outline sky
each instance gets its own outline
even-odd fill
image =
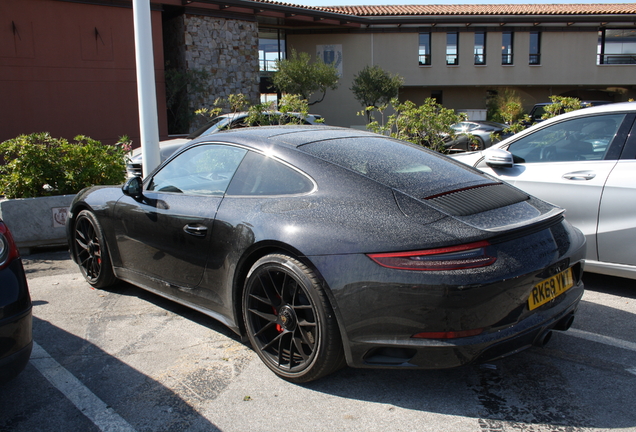
[[[633,3],[628,1],[588,0],[553,0],[549,1],[535,0],[433,0],[429,1],[405,0],[319,0],[280,0],[284,2],[303,6],[307,6],[360,5],[401,5],[424,4],[438,4],[442,5],[455,4],[592,4],[601,3],[599,4],[618,3]]]

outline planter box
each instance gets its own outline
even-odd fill
[[[31,249],[37,247],[63,246],[67,244],[65,225],[68,209],[75,195],[62,195],[58,196],[17,199],[0,199],[0,216],[10,228],[21,254],[29,254]]]

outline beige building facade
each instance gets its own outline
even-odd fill
[[[298,51],[317,52],[317,47],[327,45],[338,47],[342,53],[342,76],[338,90],[330,93],[314,110],[323,115],[329,123],[345,126],[359,126],[364,124],[364,118],[355,114],[362,109],[350,91],[355,76],[367,65],[376,65],[405,79],[399,99],[420,103],[431,96],[447,107],[466,112],[473,120],[485,119],[487,98],[512,88],[521,98],[527,111],[536,103],[547,102],[551,95],[572,96],[582,100],[625,101],[636,97],[636,27],[631,16],[610,23],[602,21],[605,14],[593,22],[588,15],[575,16],[561,15],[538,16],[534,15],[500,15],[494,12],[487,16],[472,14],[432,17],[428,15],[410,16],[408,23],[400,23],[399,17],[391,16],[392,6],[377,8],[393,21],[346,32],[295,31],[287,35],[288,46]],[[615,50],[619,43],[603,45],[603,38],[608,28],[613,34],[619,29],[625,36],[620,44],[621,53],[603,54],[605,49]],[[502,11],[521,10],[512,6],[501,6]],[[490,6],[492,12],[499,6]]]
[[[338,90],[328,92],[324,101],[311,107],[311,112],[322,115],[330,125],[364,127],[364,117],[355,114],[363,109],[350,90],[355,76],[366,66],[376,65],[405,79],[399,97],[419,104],[431,96],[446,107],[467,112],[472,119],[484,118],[487,98],[511,88],[521,96],[526,110],[554,95],[575,96],[585,100],[624,101],[636,97],[636,4],[520,5],[441,5],[308,7],[268,0],[151,0],[151,9],[160,138],[194,129],[194,109],[211,106],[216,98],[242,92],[252,101],[277,99],[270,83],[276,60],[286,57],[294,49],[335,64],[341,75]],[[0,84],[5,102],[0,110],[0,141],[25,133],[48,131],[57,136],[72,137],[82,133],[107,143],[116,143],[120,136],[128,135],[138,144],[139,131],[133,29],[132,0],[1,0]],[[203,73],[206,82],[174,82],[190,73]]]

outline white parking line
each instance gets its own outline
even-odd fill
[[[33,349],[30,361],[50,383],[60,391],[88,418],[102,431],[115,432],[135,432],[134,428],[86,387],[73,375],[55,360],[40,346],[34,341]]]
[[[636,343],[631,342],[620,339],[588,332],[581,330],[571,328],[567,332],[567,334],[594,342],[601,343],[612,346],[633,351],[636,351]],[[636,375],[636,368],[627,368],[626,370],[632,374]]]
[[[636,351],[636,343],[631,342],[620,339],[588,332],[581,330],[571,328],[565,333],[577,337],[591,341],[601,343],[612,346],[633,351]]]

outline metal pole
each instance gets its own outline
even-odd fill
[[[155,75],[150,6],[150,0],[133,0],[133,7],[134,29],[138,98],[140,123],[141,145],[143,156],[143,168],[144,176],[148,174],[160,164],[159,141],[159,132],[157,108]]]

